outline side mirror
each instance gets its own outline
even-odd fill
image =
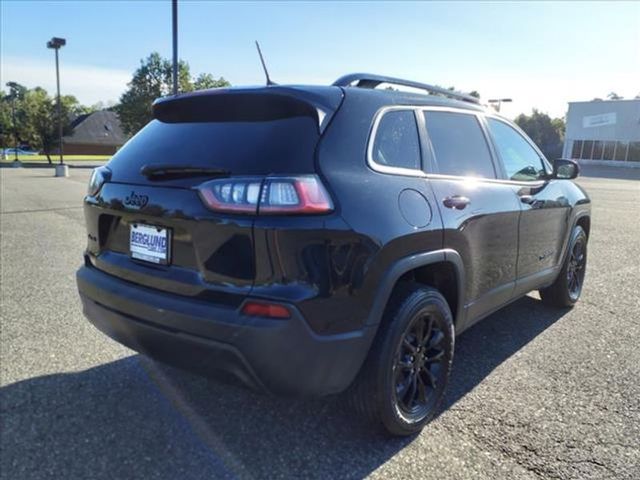
[[[580,169],[579,165],[576,161],[568,159],[556,159],[553,164],[553,172],[552,177],[558,179],[574,179],[579,176]]]

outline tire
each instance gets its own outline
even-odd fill
[[[560,308],[573,307],[580,297],[585,277],[587,261],[587,236],[581,226],[575,226],[571,236],[566,257],[561,270],[554,283],[549,287],[539,290],[542,301],[547,305]]]
[[[451,369],[454,351],[454,327],[451,311],[445,299],[437,290],[414,283],[403,283],[396,287],[387,307],[378,333],[370,352],[350,391],[351,402],[359,412],[385,429],[387,433],[396,436],[406,436],[419,432],[435,415],[442,401]]]

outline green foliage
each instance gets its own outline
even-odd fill
[[[155,99],[172,93],[172,63],[167,59],[162,58],[159,53],[155,52],[145,59],[141,60],[140,66],[135,72],[126,92],[120,97],[120,103],[116,108],[124,131],[128,134],[133,135],[152,119],[152,104]],[[188,92],[199,89],[220,87],[230,85],[224,78],[215,79],[211,74],[202,74],[192,81],[189,66],[186,62],[180,61],[178,65],[178,87],[180,92]]]
[[[560,118],[551,119],[548,115],[533,108],[532,114],[528,116],[522,113],[515,119],[515,123],[522,128],[533,141],[537,144],[548,159],[553,160],[562,156],[563,142],[564,144],[565,124],[564,119]]]
[[[50,97],[44,89],[38,88],[29,91],[25,99],[27,111],[27,124],[31,126],[32,130],[30,134],[29,142],[32,147],[42,150],[48,158],[52,150],[59,147],[59,138],[57,104],[55,99]],[[62,136],[71,135],[73,130],[71,126],[72,119],[85,112],[85,108],[80,106],[76,98],[70,95],[61,96]]]
[[[15,145],[27,144],[34,149],[42,150],[48,158],[52,150],[58,146],[58,121],[56,100],[40,87],[30,89],[13,82],[9,82],[10,92],[0,91],[0,147],[11,147]],[[136,70],[126,92],[121,97],[119,106],[107,105],[101,102],[92,106],[81,106],[74,96],[61,96],[61,106],[63,135],[72,134],[71,120],[79,115],[86,114],[107,108],[118,112],[125,133],[134,134],[152,119],[152,102],[157,98],[170,94],[172,90],[172,66],[170,61],[161,57],[158,53],[152,53],[149,57],[141,61],[140,67]],[[216,79],[212,74],[203,73],[193,80],[187,62],[179,61],[179,88],[181,92],[229,86],[230,84],[222,77]]]
[[[8,93],[0,91],[0,146],[14,146],[20,142],[22,131],[21,127],[24,125],[24,113],[20,106],[26,92],[27,88],[15,82],[8,82],[7,84],[10,88]]]
[[[0,147],[6,147],[14,145],[15,143],[13,135],[13,127],[11,109],[11,100],[5,91],[0,91]]]
[[[208,73],[202,73],[193,81],[193,90],[202,90],[206,89],[226,87],[230,86],[230,83],[222,77],[215,79],[212,74]]]
[[[17,144],[28,144],[32,149],[42,150],[49,160],[51,152],[59,143],[57,106],[55,98],[50,97],[46,91],[39,87],[30,89],[21,86],[17,88],[12,88],[10,94],[0,93],[0,126],[3,146],[13,146]],[[71,119],[84,112],[86,107],[81,106],[74,96],[61,96],[61,112],[63,131],[63,135],[72,134]]]
[[[474,90],[471,91],[465,94],[467,94],[467,95],[480,99],[480,94],[478,91]],[[466,92],[460,92],[453,86],[451,86],[447,89],[454,92],[464,93]]]
[[[134,134],[152,118],[152,103],[156,98],[170,94],[172,86],[172,67],[169,61],[160,57],[158,53],[154,52],[146,59],[141,61],[140,67],[136,70],[126,92],[121,97],[117,111],[124,131],[129,134]],[[182,62],[179,66],[179,84],[182,89],[186,87],[190,90],[190,85],[185,85],[189,79],[188,66]]]

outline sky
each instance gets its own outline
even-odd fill
[[[485,101],[490,98],[513,98],[513,103],[503,105],[503,114],[511,117],[536,108],[555,117],[565,115],[567,102],[603,98],[613,91],[628,99],[640,94],[640,2],[448,2],[220,2],[179,0],[179,56],[190,64],[192,74],[207,72],[227,78],[233,85],[263,85],[264,77],[253,41],[259,39],[272,79],[278,83],[329,84],[348,72],[380,73],[468,91],[477,89]],[[67,38],[67,45],[60,51],[62,93],[75,95],[84,104],[117,102],[138,64],[154,50],[171,59],[171,1],[53,1],[0,0],[0,79],[3,85],[12,80],[30,87],[40,86],[55,93],[54,55],[45,45],[52,35]]]

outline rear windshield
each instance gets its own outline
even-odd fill
[[[164,164],[218,168],[230,171],[233,175],[263,175],[271,173],[312,173],[314,169],[314,152],[319,137],[317,120],[308,116],[297,116],[286,118],[258,121],[204,122],[189,122],[169,123],[154,119],[129,141],[112,159],[109,165],[113,173],[112,182],[129,182],[146,181],[139,171],[144,165]]]

